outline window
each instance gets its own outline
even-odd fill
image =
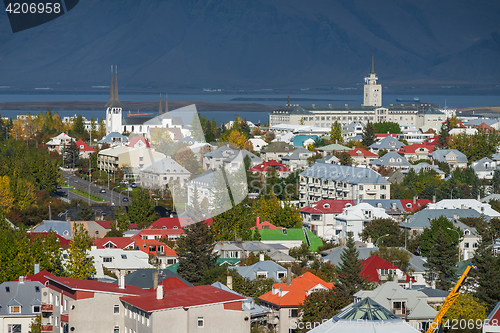
[[[56,295],[55,300],[55,305],[58,306],[59,306],[60,302],[60,300],[59,295]]]
[[[289,317],[296,318],[298,317],[298,309],[290,309],[289,316]]]
[[[8,327],[8,333],[20,333],[22,332],[21,328],[21,324],[9,324]]]
[[[103,257],[103,262],[112,262],[112,257]]]
[[[202,317],[198,317],[197,324],[198,327],[204,327],[204,318]]]
[[[65,300],[64,300],[63,304],[64,302],[63,310],[66,311],[67,311],[68,307],[68,302],[69,301]]]
[[[287,275],[283,272],[278,272],[278,278],[280,279],[285,277]]]
[[[10,292],[10,287],[8,286],[5,287],[6,292]]]
[[[21,306],[10,306],[10,313],[20,313],[21,311]]]
[[[256,278],[267,278],[267,272],[257,272],[256,276],[258,277]]]
[[[114,314],[119,314],[120,312],[120,306],[118,305],[114,305]]]
[[[127,255],[126,254],[122,254],[121,257],[123,259],[127,259]]]
[[[363,190],[363,185],[359,185],[359,190]]]
[[[381,185],[381,189],[384,190],[386,189],[386,185]]]
[[[469,248],[469,243],[464,243],[464,248]]]
[[[54,326],[57,327],[58,327],[59,323],[59,319],[56,315],[54,318]]]
[[[33,305],[33,313],[39,313],[41,312],[40,309],[41,308],[40,305]]]
[[[114,333],[119,333],[120,331],[119,326],[115,326],[114,329]]]
[[[36,292],[40,292],[40,290],[39,286],[35,286],[35,290]]]

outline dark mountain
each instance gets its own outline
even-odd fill
[[[314,87],[328,88],[362,83],[369,71],[371,56],[375,55],[377,72],[383,84],[496,84],[500,75],[499,57],[500,53],[500,2],[488,0],[443,0],[439,1],[389,0],[379,1],[357,0],[136,0],[82,0],[72,11],[47,24],[15,34],[11,32],[5,12],[0,13],[0,84],[15,87],[58,87],[86,89],[92,86],[109,84],[110,64],[118,64],[120,87],[132,89],[154,88],[160,91],[208,87],[217,88],[291,88]]]

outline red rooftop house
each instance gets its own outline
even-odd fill
[[[360,165],[364,165],[368,166],[372,161],[379,158],[380,157],[376,154],[360,148],[356,148],[346,152],[351,156],[351,157],[355,164]]]
[[[362,270],[360,274],[365,277],[371,282],[383,283],[392,279],[402,285],[409,287],[410,279],[412,283],[416,282],[415,279],[410,277],[397,266],[384,259],[381,258],[376,255],[372,255],[372,256],[366,259],[362,263]]]
[[[321,200],[301,209],[304,225],[308,227],[313,233],[320,237],[330,239],[334,236],[339,235],[342,230],[340,226],[336,227],[336,216],[342,213],[344,209],[355,205],[354,200]]]
[[[151,148],[149,141],[144,137],[138,136],[134,136],[126,142],[125,146],[135,148]]]
[[[108,248],[129,249],[134,249],[134,240],[128,237],[104,237],[99,239],[99,238],[94,240],[94,245],[98,248]]]
[[[417,143],[415,144],[409,145],[401,147],[400,151],[398,153],[402,155],[409,161],[416,161],[422,159],[428,159],[429,157],[428,155],[434,151],[436,147],[432,144],[421,144]]]
[[[249,169],[249,171],[258,173],[262,175],[268,172],[268,171],[275,170],[280,178],[287,178],[290,173],[290,169],[286,166],[274,160],[269,160],[271,161],[264,162],[253,167]]]
[[[81,158],[88,159],[91,154],[97,150],[93,148],[86,143],[81,139],[80,138],[77,142],[76,140],[76,144],[79,150]]]
[[[160,264],[161,268],[165,268],[176,263],[178,257],[176,252],[164,243],[155,239],[135,239],[135,249],[142,251],[156,258],[158,264]]]
[[[267,221],[265,221],[261,223],[260,221],[260,217],[257,217],[256,220],[256,224],[255,226],[250,228],[251,229],[283,229],[283,227],[278,227],[274,225]]]
[[[304,302],[306,296],[313,292],[332,289],[334,284],[325,281],[309,272],[307,272],[292,280],[289,274],[287,275],[288,279],[286,283],[274,283],[272,290],[258,297],[261,302],[261,306],[269,310],[271,314],[268,323],[275,328],[277,333],[288,333],[290,328],[300,320],[300,316],[298,308],[299,304]]]

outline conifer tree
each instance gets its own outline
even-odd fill
[[[342,141],[342,128],[338,120],[335,120],[335,123],[333,124],[329,133],[330,137],[330,140],[335,143],[343,142]]]
[[[348,299],[351,299],[354,294],[360,290],[368,288],[368,283],[365,277],[360,274],[362,269],[361,263],[363,262],[359,258],[359,253],[356,248],[354,239],[351,233],[349,235],[346,242],[346,247],[341,255],[341,261],[336,268],[338,283],[334,285],[334,292],[337,294],[342,295]]]
[[[363,145],[368,147],[377,141],[376,140],[376,139],[373,126],[369,121],[363,131],[362,136],[362,143]]]
[[[66,275],[71,278],[84,279],[92,277],[96,272],[93,262],[93,258],[87,256],[87,251],[91,249],[92,240],[82,224],[76,223],[73,232],[73,239],[68,250],[68,259],[66,263]]]
[[[477,269],[471,271],[472,280],[474,281],[475,289],[475,295],[480,301],[485,303],[488,309],[488,313],[492,310],[500,298],[500,257],[495,257],[492,248],[488,246],[492,243],[488,240],[481,240],[479,243],[473,257],[472,262],[476,267]]]
[[[131,223],[136,223],[140,229],[150,225],[150,224],[158,219],[158,215],[155,211],[155,207],[151,200],[147,190],[141,188],[135,196],[132,202],[129,207],[128,211],[128,215]]]
[[[215,267],[216,263],[217,255],[213,253],[214,243],[213,237],[206,224],[202,222],[198,222],[190,225],[183,229],[185,234],[177,240],[177,247],[176,251],[179,259],[179,266],[177,270],[178,274],[185,279],[194,284],[201,282],[204,276],[205,272]]]

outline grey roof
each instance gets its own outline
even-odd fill
[[[44,286],[43,284],[37,281],[26,281],[22,282],[14,281],[11,281],[0,284],[0,316],[17,316],[36,315],[40,312],[34,313],[33,310],[32,305],[41,305],[41,290]],[[9,313],[9,305],[21,306],[21,313]]]
[[[484,203],[489,203],[490,200],[499,200],[500,202],[500,194],[491,194],[481,199],[480,201]]]
[[[280,262],[295,262],[298,260],[293,257],[287,254],[280,251],[277,251],[270,256],[270,257],[273,261]]]
[[[439,149],[441,150],[436,150],[433,152],[429,154],[429,156],[438,161],[442,162],[446,162],[446,161],[445,157],[450,153],[454,153],[457,157],[456,161],[460,163],[467,163],[467,157],[461,152],[455,149]]]
[[[139,269],[135,271],[126,275],[125,278],[125,285],[133,285],[143,289],[149,289],[153,287],[154,282],[153,278],[155,270],[159,272],[158,279],[158,283],[159,283],[169,277],[175,277],[177,278],[189,286],[193,286],[192,284],[183,278],[178,275],[167,269],[162,269],[158,270],[154,269]]]
[[[122,120],[122,124],[125,125],[144,125],[154,116],[131,116],[129,117],[123,117]]]
[[[480,213],[473,209],[425,209],[420,211],[415,214],[408,217],[406,221],[404,221],[399,224],[401,228],[416,229],[430,228],[430,221],[439,217],[444,216],[454,222],[454,225],[459,227],[462,229],[466,228],[470,230],[475,234],[475,229],[470,227],[465,226],[463,223],[454,220],[455,215],[459,220],[459,218],[478,217],[484,216],[489,221],[489,216],[484,215]]]
[[[152,162],[143,167],[142,171],[147,172],[158,174],[167,174],[171,173],[178,174],[186,174],[190,175],[191,173],[186,169],[170,157],[159,157]]]
[[[121,142],[126,142],[128,139],[128,137],[121,134],[117,132],[111,132],[100,140],[98,143],[100,144],[105,143],[113,143],[117,140],[114,140],[114,138],[120,138],[121,140]]]
[[[432,106],[430,106],[426,108],[419,112],[421,114],[428,115],[433,114],[440,115],[444,116],[445,114]]]
[[[478,126],[484,123],[489,126],[492,126],[498,123],[498,119],[487,119],[479,118],[481,119],[476,119],[468,121],[464,124],[467,126]]]
[[[416,165],[412,165],[411,164],[410,169],[412,169],[417,173],[418,173],[422,170],[426,171],[431,169],[435,171],[439,174],[444,174],[444,172],[440,170],[438,166],[436,165],[430,165],[430,164],[426,162],[422,162]]]
[[[33,228],[33,232],[48,232],[51,230],[57,233],[57,234],[66,238],[72,238],[72,232],[71,223],[67,221],[63,221],[47,220],[41,223]]]
[[[500,152],[498,152],[492,155],[492,160],[496,161],[500,161]]]
[[[428,296],[429,297],[447,297],[449,293],[448,291],[445,291],[424,286],[425,287],[419,288],[412,288],[414,289],[422,292]]]
[[[277,141],[279,142],[272,142],[268,145],[262,148],[261,151],[262,152],[266,153],[271,152],[291,152],[295,150],[294,146],[285,142],[281,142]]]
[[[393,206],[393,204],[396,204],[396,209],[398,209],[404,212],[404,208],[402,204],[401,205],[401,200],[397,199],[375,199],[373,200],[362,200],[363,203],[367,203],[373,206],[374,207],[378,207],[383,208],[387,211],[392,210]]]
[[[350,141],[362,141],[362,135],[359,134],[351,137],[349,137],[346,139],[346,143]]]
[[[400,169],[397,169],[386,177],[388,181],[392,184],[399,184],[403,182],[405,176]]]
[[[365,168],[323,163],[316,163],[300,174],[300,176],[321,178],[357,184],[391,184],[379,174],[370,168]]]
[[[105,220],[114,220],[115,214],[115,208],[117,207],[111,206],[87,206],[94,212],[94,216],[98,219],[102,217]],[[53,217],[52,216],[53,221],[68,221],[66,220],[74,221],[78,221],[77,214],[83,208],[79,206],[73,206]]]
[[[346,247],[345,246],[341,247],[340,247],[333,251],[328,255],[323,257],[322,260],[326,262],[328,261],[335,266],[342,262],[341,256],[343,252]],[[364,260],[370,257],[371,256],[370,252],[374,252],[379,249],[377,248],[357,248],[359,255],[358,254],[359,259]]]
[[[225,163],[230,163],[234,161],[237,161],[243,163],[245,157],[248,156],[250,159],[252,163],[260,164],[264,161],[263,159],[250,152],[246,150],[242,150],[238,151],[237,149],[236,154],[232,155],[234,156],[229,157],[224,160]]]
[[[282,160],[300,160],[299,155],[302,154],[314,155],[315,153],[308,150],[308,149],[301,147],[300,147],[284,156],[283,156]]]
[[[378,150],[383,149],[390,149],[394,150],[395,149],[399,150],[404,144],[393,137],[391,136],[387,136],[381,140],[369,146],[370,149],[374,149]]]
[[[357,121],[350,123],[343,128],[346,132],[354,132],[357,127],[362,127],[364,129],[366,127],[365,123]]]
[[[494,162],[490,159],[487,157],[485,157],[477,161],[472,162],[471,168],[475,170],[474,171],[478,172],[481,171],[489,171],[494,170],[496,169],[496,162]],[[495,166],[495,167],[492,167],[492,162]],[[488,167],[485,166],[487,165]]]
[[[334,155],[328,155],[320,159],[316,160],[316,163],[321,163],[336,164],[341,160]]]
[[[399,154],[395,152],[388,152],[380,158],[374,160],[369,164],[373,165],[380,166],[407,166],[411,165],[404,156],[402,156]]]
[[[277,274],[272,273],[279,272],[287,272],[287,270],[273,261],[265,260],[267,261],[260,261],[250,266],[238,266],[234,267],[241,276],[245,278],[250,278],[248,279],[253,280],[257,278],[257,272],[261,272],[264,271],[268,272],[268,278],[273,278],[277,282],[281,282],[281,280],[277,278]]]
[[[211,186],[213,183],[214,179],[212,174],[216,171],[213,170],[207,170],[199,176],[191,180],[190,182],[198,182],[206,184],[207,186]]]

